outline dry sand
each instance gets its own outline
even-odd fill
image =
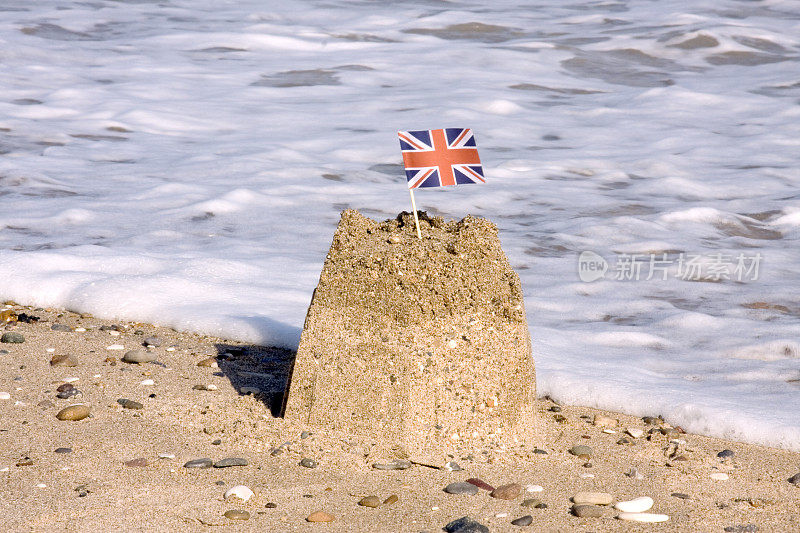
[[[377,471],[371,464],[392,461],[391,445],[303,427],[271,416],[278,404],[293,353],[184,333],[150,325],[106,321],[61,310],[26,308],[10,304],[11,311],[41,318],[36,323],[8,323],[6,330],[24,334],[25,343],[0,346],[0,392],[8,392],[11,399],[0,399],[0,512],[4,531],[343,531],[397,532],[440,531],[448,522],[467,515],[496,531],[725,531],[800,532],[800,488],[787,480],[800,471],[799,453],[686,434],[665,435],[639,418],[574,406],[557,406],[549,400],[538,400],[533,421],[539,453],[529,447],[454,458],[464,470],[456,473],[415,464],[407,470]],[[656,524],[623,523],[609,507],[599,519],[572,516],[570,497],[580,491],[608,492],[618,501],[646,495],[656,500],[651,512],[670,515],[667,522]],[[544,488],[508,501],[491,498],[485,490],[474,496],[444,494],[444,485],[476,476],[495,486],[513,482]],[[147,336],[158,336],[163,345],[152,349],[158,362],[139,365],[118,361],[126,351],[136,349]],[[246,457],[249,466],[187,470],[184,462],[202,458]],[[55,417],[61,408],[80,402],[91,407],[91,417],[78,421],[61,421]],[[248,502],[223,501],[225,490],[242,483],[256,493]],[[374,509],[356,504],[367,494],[386,498],[395,493],[399,501]],[[78,378],[73,384],[82,393],[76,398],[58,400],[56,388],[68,378]],[[321,509],[335,516],[333,523],[306,523],[307,515]],[[592,422],[597,414],[620,421],[610,434]],[[572,455],[567,450],[580,443],[594,448],[590,460]],[[646,432],[628,444],[617,444],[627,427]],[[53,355],[70,355],[78,366],[50,366]],[[222,515],[231,508],[249,511],[249,520],[232,520]],[[142,403],[143,410],[125,409],[116,401],[122,397]],[[528,528],[511,525],[511,520],[530,514],[534,520]],[[220,355],[219,367],[198,367],[197,362]],[[539,498],[547,508],[521,507],[527,498]],[[308,469],[297,464],[304,456],[314,458],[320,466]],[[735,452],[730,460],[716,457],[724,448]],[[147,466],[126,466],[124,462],[142,458]],[[712,480],[711,473],[728,473],[726,481]],[[69,326],[74,331],[53,331],[54,323]],[[195,385],[215,385],[217,390],[196,390]],[[54,453],[59,446],[72,448],[72,453]],[[634,467],[643,478],[625,475]],[[175,454],[173,459],[158,458],[163,453]],[[113,324],[117,330],[99,330]]]

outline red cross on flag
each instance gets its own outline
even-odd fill
[[[436,187],[470,183],[484,183],[485,180],[474,137],[471,130],[466,128],[447,128],[441,129],[398,132],[408,185],[409,189],[424,187]]]

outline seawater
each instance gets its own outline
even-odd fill
[[[659,414],[690,431],[800,450],[800,272],[800,170],[800,10],[794,1],[411,1],[407,2],[204,0],[3,1],[0,14],[0,296],[26,304],[65,307],[107,317],[140,320],[257,343],[296,348],[303,319],[341,209],[355,208],[379,220],[409,208],[396,130],[470,126],[475,133],[488,184],[419,191],[417,202],[430,213],[456,219],[470,213],[496,221],[507,255],[522,279],[538,374],[538,391],[558,400],[645,415]],[[602,277],[588,282],[578,260],[584,251]]]

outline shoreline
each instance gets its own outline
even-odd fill
[[[0,387],[9,399],[0,399],[0,476],[8,488],[0,498],[0,507],[9,530],[126,531],[208,530],[211,526],[259,531],[441,531],[446,524],[467,515],[494,531],[622,530],[781,531],[800,530],[800,487],[788,481],[800,471],[800,453],[685,433],[662,422],[579,406],[558,405],[544,398],[535,402],[534,447],[490,450],[449,458],[464,470],[452,471],[416,464],[405,470],[375,470],[373,464],[393,464],[391,444],[319,430],[273,417],[293,354],[289,351],[251,345],[139,323],[103,320],[67,311],[9,305],[10,314],[32,320],[6,326],[2,333],[22,333],[24,343],[0,343]],[[609,493],[614,502],[647,496],[655,500],[651,512],[670,516],[665,523],[644,524],[622,521],[610,505],[596,505],[597,517],[574,517],[572,497],[581,492]],[[484,489],[473,495],[444,493],[445,485],[477,477],[494,486],[518,483],[523,492],[509,500],[493,498]],[[184,468],[185,462],[198,459],[246,459],[247,465],[212,468]],[[59,420],[56,415],[64,406],[88,404],[91,416],[79,421]],[[227,490],[243,484],[255,493],[247,502],[222,498]],[[318,509],[335,516],[333,523],[309,524],[305,518]],[[399,500],[372,508],[357,504],[364,496],[377,496],[381,503],[393,494]],[[144,364],[130,364],[119,360],[131,350],[142,350]],[[248,520],[225,517],[229,510],[247,510]],[[568,451],[578,445],[590,446],[590,454],[576,456]],[[510,521],[530,515],[531,526],[516,526]],[[313,469],[298,465],[302,459],[313,459]],[[148,337],[159,346],[143,347]],[[69,394],[65,381],[80,392]],[[527,500],[538,500],[547,507],[537,507]]]

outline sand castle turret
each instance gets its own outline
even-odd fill
[[[394,220],[376,222],[351,209],[343,212],[310,306],[289,385],[284,412],[286,418],[307,424],[368,436],[396,444],[412,457],[443,457],[449,450],[463,450],[495,443],[524,441],[531,429],[532,404],[535,399],[535,374],[520,282],[503,253],[495,226],[489,220],[469,216],[456,223],[421,215],[423,240],[416,238],[412,214],[404,213]]]

